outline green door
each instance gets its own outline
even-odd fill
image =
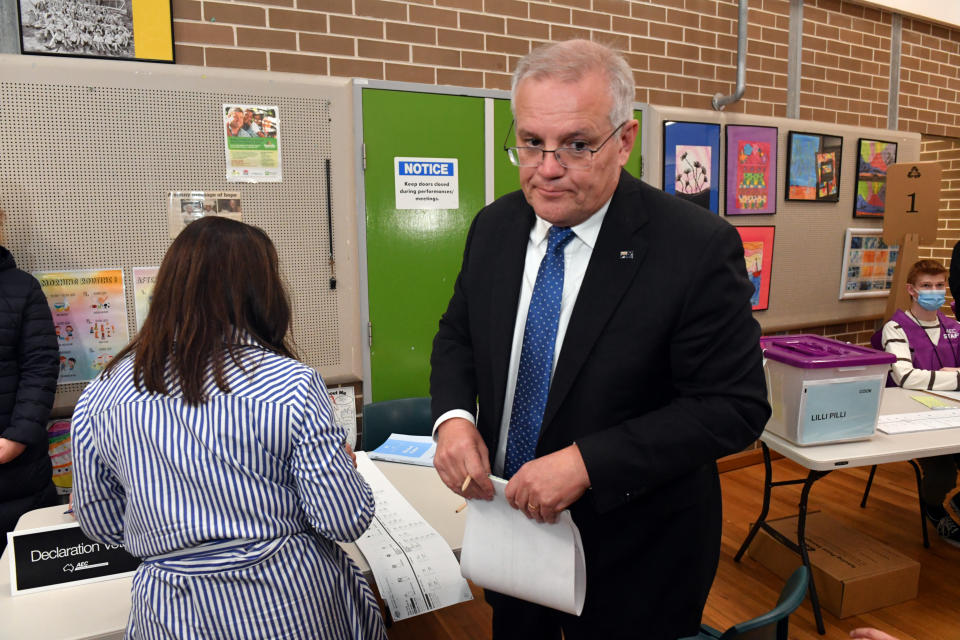
[[[484,204],[483,128],[485,103],[482,98],[373,89],[364,89],[362,99],[365,160],[366,242],[370,328],[370,401],[428,395],[430,345],[452,292],[470,222]],[[396,209],[394,157],[458,159],[459,208],[455,209]]]

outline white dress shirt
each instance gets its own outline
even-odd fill
[[[494,458],[493,473],[498,476],[502,475],[515,390],[527,314],[540,264],[546,252],[550,223],[538,217],[529,235],[520,295],[517,310],[508,371],[505,400],[498,447]],[[609,199],[598,211],[581,224],[571,227],[575,235],[568,243],[564,251],[564,282],[551,376],[555,370],[571,315],[604,218],[610,203]],[[475,424],[474,413],[461,409],[455,409],[442,414],[434,424],[434,438],[436,438],[436,429],[446,420],[456,417],[464,418]]]

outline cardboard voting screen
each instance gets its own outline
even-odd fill
[[[919,244],[929,244],[935,241],[937,235],[938,217],[940,206],[942,170],[938,162],[918,162],[914,163],[900,163],[889,166],[887,175],[883,239],[885,243],[900,245],[906,235],[913,233],[919,234]]]

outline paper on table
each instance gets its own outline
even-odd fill
[[[952,405],[942,398],[931,395],[912,395],[911,398],[916,401],[931,409],[947,409],[952,408],[956,405]]]
[[[366,452],[356,452],[358,470],[374,491],[376,514],[367,531],[355,542],[371,567],[381,597],[387,605],[395,621],[473,599],[468,583],[459,574],[456,558],[449,545],[437,531],[430,526],[370,460]]]
[[[880,415],[876,429],[888,434],[894,434],[960,427],[960,409],[942,409],[935,411],[926,411],[910,413]]]
[[[433,460],[436,449],[436,445],[431,436],[418,436],[392,433],[387,440],[374,450],[368,452],[368,456],[373,459],[424,466],[433,466]]]
[[[562,511],[555,524],[538,523],[510,506],[504,496],[505,480],[492,478],[496,496],[492,501],[470,500],[461,554],[461,574],[476,584],[491,590],[579,616],[583,609],[586,586],[586,575],[583,548],[579,532],[568,511]]]

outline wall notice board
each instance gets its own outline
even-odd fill
[[[169,191],[240,192],[244,221],[262,227],[275,242],[294,311],[293,336],[302,361],[318,369],[329,383],[361,379],[358,282],[351,104],[350,80],[300,75],[112,61],[70,60],[0,55],[0,121],[11,124],[0,160],[0,206],[6,211],[5,242],[21,268],[29,272],[118,268],[124,272],[129,335],[135,334],[132,268],[159,265],[170,242],[167,214]],[[227,182],[225,173],[223,104],[274,105],[279,109],[283,181],[270,183]],[[69,410],[85,384],[60,384],[56,407]],[[335,267],[330,263],[331,228]]]
[[[645,180],[658,188],[662,186],[663,164],[663,125],[664,121],[714,123],[721,125],[719,162],[726,164],[726,125],[748,125],[777,128],[776,213],[771,215],[726,215],[725,202],[726,177],[722,171],[718,186],[721,215],[734,226],[774,226],[775,232],[767,309],[753,312],[764,331],[789,330],[883,316],[887,297],[864,297],[839,300],[846,230],[850,228],[882,228],[882,218],[853,218],[854,196],[857,173],[858,143],[860,139],[889,141],[897,144],[897,162],[919,161],[920,134],[714,111],[658,107],[650,107],[646,124],[647,158]],[[842,138],[842,148],[837,201],[806,201],[786,200],[784,196],[788,164],[787,149],[789,131],[814,133]]]

